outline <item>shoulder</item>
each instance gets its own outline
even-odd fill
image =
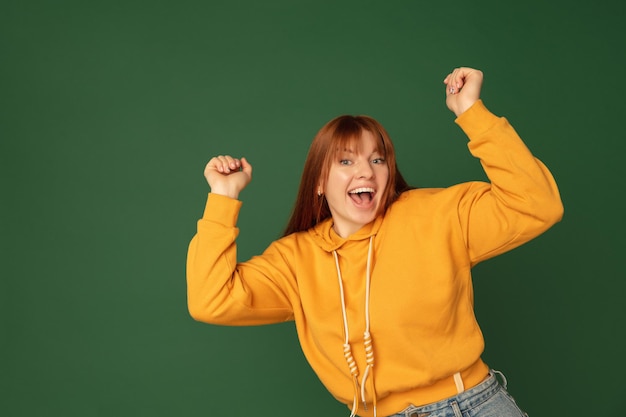
[[[402,193],[392,206],[407,206],[429,204],[440,204],[446,202],[457,200],[468,194],[480,189],[485,189],[490,188],[490,184],[482,181],[469,181],[442,188],[421,188],[409,190]]]
[[[279,238],[271,243],[267,250],[270,251],[280,252],[285,256],[298,256],[299,253],[305,252],[315,245],[315,236],[312,236],[313,232],[313,228],[308,230],[292,233]]]
[[[427,213],[432,215],[443,214],[450,211],[456,212],[462,201],[484,192],[490,189],[490,184],[482,181],[471,181],[453,185],[445,188],[422,188],[410,190],[402,193],[396,201],[390,207],[389,214],[410,212],[413,213]]]

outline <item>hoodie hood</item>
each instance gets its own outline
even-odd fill
[[[333,221],[331,217],[319,223],[307,231],[315,243],[322,249],[327,252],[332,252],[343,246],[346,242],[353,241],[367,240],[376,235],[378,232],[382,223],[383,217],[379,215],[375,220],[365,225],[356,232],[346,238],[343,238],[336,233],[333,228]]]
[[[342,238],[334,231],[332,217],[320,223],[308,231],[314,242],[322,249],[327,252],[332,252],[335,263],[340,296],[341,307],[344,329],[344,339],[343,349],[345,358],[353,380],[354,398],[350,417],[354,417],[359,409],[359,398],[362,402],[363,408],[367,411],[366,385],[369,389],[373,404],[373,415],[377,416],[376,406],[377,402],[377,395],[373,377],[374,355],[372,337],[370,333],[370,294],[372,263],[374,239],[381,226],[383,217],[379,216],[373,221],[365,225],[356,232],[346,238]],[[350,331],[348,321],[343,281],[339,261],[338,249],[349,241],[366,241],[368,248],[365,282],[366,284],[365,307],[364,311],[366,326],[363,336],[363,345],[366,355],[366,366],[362,377],[354,359],[350,342]]]

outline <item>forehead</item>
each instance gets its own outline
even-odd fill
[[[383,149],[382,139],[374,135],[370,130],[363,129],[357,134],[347,135],[338,139],[334,148],[334,152],[362,154],[369,154],[379,152]]]

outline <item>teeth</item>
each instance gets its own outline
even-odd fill
[[[365,192],[374,193],[374,189],[373,188],[369,188],[363,187],[364,188],[359,188],[349,191],[350,194],[364,193]]]

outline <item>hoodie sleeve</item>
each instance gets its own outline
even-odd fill
[[[487,110],[480,99],[469,109],[458,117],[455,122],[460,126],[470,139],[468,147],[473,156],[479,159],[489,179],[489,184],[473,183],[459,203],[459,219],[472,264],[476,263],[512,249],[530,240],[544,232],[561,219],[563,214],[563,207],[555,180],[545,165],[533,156],[506,118],[496,116]]]
[[[263,256],[246,263],[238,264],[236,241],[239,231],[236,224],[241,205],[241,201],[215,194],[209,194],[203,217],[198,221],[196,234],[190,242],[187,258],[187,296],[190,315],[196,320],[214,324],[237,325],[253,325],[274,323],[290,320],[293,315],[291,305],[286,293],[286,283],[290,274],[288,265],[276,245],[272,245]]]

